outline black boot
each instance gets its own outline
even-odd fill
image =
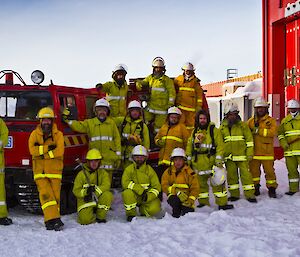
[[[292,196],[297,192],[293,192],[289,191],[290,192],[286,192],[285,194],[291,196]]]
[[[127,221],[130,222],[136,217],[134,216],[127,216]]]
[[[0,218],[0,225],[2,225],[7,226],[12,224],[13,223],[11,219],[7,217],[3,217],[5,218]]]
[[[269,197],[272,198],[277,198],[276,191],[277,190],[273,187],[268,188],[269,191],[268,192]]]
[[[239,200],[239,197],[230,196],[228,199],[230,201],[235,201]]]
[[[106,219],[100,219],[96,218],[96,222],[99,223],[106,223],[107,222]]]
[[[218,210],[227,210],[232,209],[235,207],[231,204],[227,204],[225,205],[217,207],[220,209]]]
[[[52,230],[59,231],[63,229],[64,224],[61,220],[60,218],[56,218],[45,222],[46,229],[48,230]]]
[[[254,195],[256,196],[260,195],[260,186],[262,185],[258,184],[255,184],[255,190]]]
[[[249,198],[246,200],[252,203],[257,203],[257,199],[255,198]]]

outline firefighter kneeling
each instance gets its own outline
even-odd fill
[[[32,156],[32,160],[34,179],[38,189],[41,206],[44,214],[45,225],[47,230],[61,230],[64,225],[60,219],[60,199],[61,183],[63,166],[64,144],[64,140],[63,133],[57,129],[57,127],[54,121],[54,113],[52,109],[48,107],[40,109],[38,116],[40,123],[37,127],[31,134],[29,138],[29,151]]]
[[[146,148],[141,145],[138,145],[133,148],[132,153],[132,158],[134,162],[125,169],[122,178],[122,184],[123,190],[122,194],[124,205],[126,211],[127,221],[131,222],[136,215],[136,207],[139,207],[139,211],[142,216],[146,216],[148,217],[156,215],[161,210],[160,203],[158,196],[161,190],[161,186],[158,178],[155,172],[150,165],[146,164],[146,160],[148,156]]]
[[[199,187],[197,177],[195,173],[186,163],[186,158],[185,151],[181,148],[175,148],[171,155],[172,166],[169,167],[164,173],[162,177],[162,184],[163,192],[167,194],[168,198],[168,202],[173,209],[172,217],[178,218],[182,215],[184,215],[189,212],[193,212],[195,207],[194,208],[194,203],[199,193]]]
[[[99,169],[102,157],[100,153],[97,149],[92,149],[88,151],[86,156],[87,164],[82,165],[82,169],[77,175],[74,182],[73,192],[77,199],[78,221],[80,224],[85,225],[93,223],[93,222],[104,223],[106,222],[106,214],[110,208],[113,197],[112,193],[110,191],[111,184],[110,179],[108,173],[103,169]]]

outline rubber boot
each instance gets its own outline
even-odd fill
[[[260,195],[260,189],[261,185],[259,184],[255,184],[255,190],[254,195],[256,196]]]
[[[231,204],[225,204],[227,205],[219,206],[218,209],[221,210],[227,210],[232,209],[235,207]]]
[[[269,197],[272,198],[277,198],[276,191],[277,190],[273,187],[271,187],[267,190],[269,190],[268,193]]]
[[[7,226],[12,224],[13,223],[11,219],[7,217],[3,217],[5,218],[0,218],[0,225],[2,225]]]

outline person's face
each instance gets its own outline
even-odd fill
[[[288,112],[290,113],[294,113],[299,112],[300,109],[298,108],[288,108]]]
[[[233,123],[237,120],[237,116],[238,114],[234,112],[230,112],[227,114],[227,118],[230,123]]]
[[[207,117],[205,115],[201,114],[199,116],[199,123],[201,126],[205,126],[207,123]]]
[[[154,67],[153,70],[154,75],[158,76],[163,74],[164,70],[164,68],[162,67]]]
[[[140,109],[138,108],[131,108],[129,112],[130,112],[130,117],[135,120],[139,118],[140,116]]]
[[[181,169],[184,165],[185,163],[185,161],[183,157],[174,157],[173,160],[174,166],[176,169],[177,170]]]
[[[169,123],[172,125],[174,125],[178,123],[180,118],[181,117],[177,114],[169,114]]]
[[[117,71],[115,74],[115,79],[118,80],[125,80],[126,73],[123,71]]]
[[[257,112],[258,117],[262,117],[266,115],[267,113],[267,108],[265,107],[256,107],[258,108],[254,108],[256,109],[256,114]]]
[[[99,119],[103,119],[107,118],[108,112],[107,107],[99,106],[95,108],[96,115]]]
[[[98,160],[88,160],[88,164],[91,169],[93,170],[97,170],[100,165],[100,162],[102,161]]]
[[[50,133],[52,129],[52,119],[45,118],[41,120],[41,126],[44,133]]]
[[[189,79],[192,75],[193,77],[194,71],[188,70],[184,70],[184,76],[188,77]]]
[[[135,155],[132,157],[135,163],[139,166],[140,166],[146,161],[146,157],[142,155]]]

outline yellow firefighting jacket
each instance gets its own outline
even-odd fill
[[[170,195],[175,195],[180,191],[186,194],[191,200],[195,201],[197,197],[199,194],[199,186],[197,176],[193,170],[187,165],[184,166],[180,171],[176,173],[176,169],[173,165],[164,171],[162,178],[162,188],[163,192],[167,194],[169,198]]]
[[[114,81],[104,83],[102,86],[103,91],[107,93],[107,100],[109,101],[110,105],[111,113],[111,117],[116,117],[121,116],[125,117],[126,113],[126,110],[128,87],[126,80],[122,86],[120,86],[113,80]]]
[[[265,116],[260,118],[256,121],[258,124],[258,128],[255,127],[255,120],[254,116],[249,119],[247,123],[252,132],[254,141],[254,154],[253,159],[262,160],[274,160],[274,137],[275,137],[277,133],[277,129],[276,120],[267,114]]]
[[[91,185],[91,186],[95,186],[95,193],[98,199],[103,192],[111,190],[110,189],[111,185],[110,178],[107,172],[103,169],[99,169],[95,171],[92,172],[89,167],[85,164],[84,163],[83,167],[85,170],[86,175],[85,175],[83,170],[80,171],[77,175],[74,182],[73,191],[74,194],[77,198],[77,208],[78,212],[84,208],[97,205],[93,202],[85,202],[84,199],[87,193],[87,188]],[[90,185],[89,185],[87,181],[86,174],[89,179],[91,184]]]
[[[222,136],[219,129],[215,127],[213,129],[213,133],[216,153],[212,155],[211,152],[213,146],[212,143],[212,139],[210,133],[210,127],[215,125],[212,123],[210,123],[207,129],[197,129],[197,131],[192,133],[191,137],[189,138],[186,150],[186,153],[188,160],[191,160],[193,169],[198,175],[210,174],[212,167],[215,163],[216,159],[222,161],[223,157],[224,149],[224,145]],[[197,142],[197,137],[200,133],[204,135],[204,138],[202,142]],[[195,139],[193,136],[195,133]]]
[[[287,156],[300,155],[300,115],[298,115],[294,118],[289,114],[282,120],[278,130],[278,137],[280,141],[280,145],[283,147],[284,151],[284,156],[289,157]]]
[[[174,79],[175,88],[177,89],[176,101],[175,102],[178,107],[183,110],[195,112],[201,109],[202,109],[202,104],[204,95],[203,92],[202,88],[200,84],[200,80],[196,77],[192,76],[190,80],[186,81],[184,77],[185,76],[181,75]]]
[[[153,75],[149,75],[140,84],[145,85],[149,87],[151,93],[150,94],[150,99],[148,103],[147,110],[150,112],[158,114],[167,114],[166,110],[171,106],[173,106],[175,101],[176,94],[174,84],[172,79],[165,75],[159,78],[155,78]],[[137,89],[139,88],[137,85]]]
[[[189,133],[186,128],[184,124],[180,123],[177,124],[170,127],[167,121],[159,130],[156,136],[155,137],[155,144],[161,147],[159,155],[159,165],[161,164],[170,165],[170,156],[173,149],[178,147],[181,148],[185,149],[186,147],[189,136]]]
[[[224,158],[226,162],[226,160],[239,161],[247,161],[247,157],[253,157],[253,149],[254,145],[251,131],[246,123],[240,120],[233,125],[231,129],[229,128],[227,119],[224,119],[221,124],[220,129],[223,138],[224,144]]]
[[[125,168],[124,172],[122,176],[122,186],[123,190],[128,189],[130,189],[134,191],[137,195],[141,195],[142,194],[144,190],[146,190],[148,197],[147,196],[147,201],[151,201],[158,197],[158,195],[161,191],[161,186],[158,178],[156,173],[151,166],[145,163],[139,168],[138,169],[135,162],[133,162],[133,163],[126,168]]]
[[[114,121],[108,116],[105,121],[101,122],[97,117],[91,119],[87,119],[83,121],[78,121],[74,120],[68,121],[68,123],[72,130],[83,133],[87,133],[89,140],[89,149],[95,148],[99,150],[103,158],[101,163],[101,167],[107,169],[113,169],[114,162],[121,159],[121,141],[119,132],[117,127]]]
[[[64,140],[63,133],[57,129],[55,122],[52,128],[52,132],[50,136],[46,139],[43,138],[43,133],[40,123],[36,128],[30,135],[28,144],[30,153],[32,156],[32,163],[33,167],[34,179],[47,178],[54,178],[61,179],[62,177],[63,164],[64,146]],[[49,150],[48,147],[50,145],[54,145],[57,147],[53,150]]]

